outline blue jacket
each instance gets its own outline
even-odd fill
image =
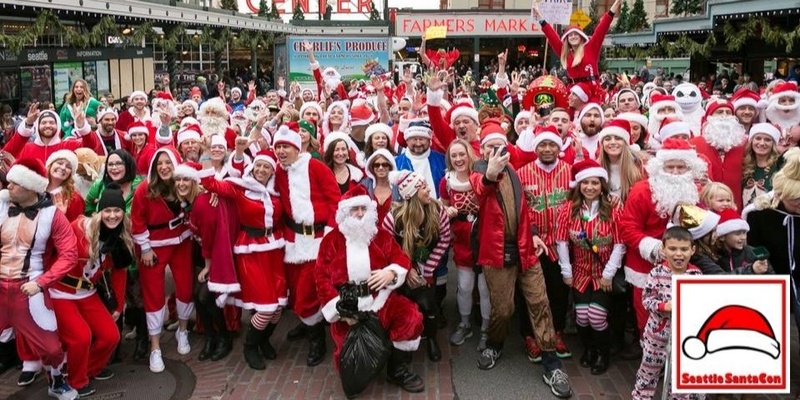
[[[438,191],[438,184],[445,175],[446,167],[445,158],[444,154],[438,152],[431,149],[428,159],[433,180],[435,186],[430,190],[436,195],[436,199],[440,197]],[[405,151],[394,159],[398,170],[408,170],[413,171],[413,165],[407,156]]]

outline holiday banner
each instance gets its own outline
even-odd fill
[[[572,13],[572,0],[544,0],[539,3],[540,10],[545,20],[552,24],[567,25],[569,24]],[[533,0],[537,2],[541,0]]]
[[[308,54],[304,47],[304,42],[307,41],[313,45],[315,57],[321,69],[331,67],[337,70],[343,82],[351,80],[368,80],[371,75],[384,74],[389,70],[390,42],[391,38],[386,37],[378,38],[295,37],[290,37],[287,42],[289,65],[289,82],[297,81],[302,85],[307,87],[315,82],[309,63]]]

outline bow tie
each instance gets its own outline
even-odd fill
[[[38,213],[39,209],[37,208],[22,208],[15,206],[10,206],[8,212],[10,217],[17,217],[20,213],[24,213],[24,214],[28,219],[33,220],[35,219]]]

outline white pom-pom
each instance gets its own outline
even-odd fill
[[[707,352],[706,346],[703,341],[696,337],[690,337],[685,339],[682,346],[684,354],[691,359],[696,360],[704,357]]]

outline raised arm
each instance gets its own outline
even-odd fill
[[[551,48],[556,55],[560,55],[562,50],[563,44],[561,39],[558,34],[555,30],[544,18],[539,9],[537,4],[534,2],[531,11],[532,16],[538,20],[542,30]]]

